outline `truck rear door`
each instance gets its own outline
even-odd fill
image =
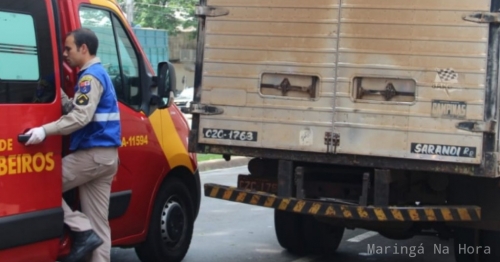
[[[62,188],[61,167],[61,136],[48,137],[41,145],[27,146],[18,141],[18,135],[23,134],[26,130],[58,119],[61,114],[61,106],[59,90],[59,65],[54,16],[50,0],[35,1],[29,0],[1,0],[0,6],[0,157],[0,261],[55,261],[57,257],[59,242],[63,229],[63,213],[61,207]]]
[[[340,11],[341,19],[339,39],[336,93],[334,123],[334,132],[340,135],[340,144],[337,151],[341,153],[442,161],[457,161],[463,163],[481,163],[483,148],[483,133],[457,128],[459,122],[485,122],[485,102],[487,86],[487,74],[489,26],[466,21],[461,17],[476,11],[490,12],[492,0],[432,1],[411,1],[389,0],[380,1],[344,0]]]
[[[490,11],[491,0],[402,1],[398,0],[371,1],[359,0],[318,0],[312,4],[306,1],[286,1],[202,0],[202,4],[218,7],[199,13],[206,18],[201,30],[203,47],[198,54],[194,113],[201,116],[192,118],[196,150],[216,152],[214,148],[232,147],[234,153],[243,148],[262,148],[320,153],[330,153],[450,161],[475,164],[481,162],[483,147],[483,133],[456,128],[460,122],[477,122],[480,126],[485,119],[485,99],[487,95],[488,25],[463,21],[462,15],[475,11]],[[223,7],[230,12],[224,16],[212,16],[224,13]],[[239,153],[256,154],[250,150]],[[232,152],[224,149],[218,152]]]

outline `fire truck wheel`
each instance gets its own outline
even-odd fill
[[[163,261],[176,262],[181,261],[184,257],[188,250],[192,237],[194,222],[194,207],[192,199],[187,188],[182,182],[175,178],[169,178],[160,189],[156,198],[147,236],[146,241],[135,248],[137,255],[142,262],[165,262]]]
[[[304,255],[306,252],[306,247],[302,228],[303,226],[303,215],[297,214],[298,213],[287,212],[275,209],[274,218],[275,226],[275,230],[278,242],[283,248],[287,249],[290,253],[298,255]]]
[[[344,227],[340,226],[333,225],[320,221],[319,221],[312,216],[304,216],[304,227],[303,227],[307,249],[310,253],[327,256],[330,256],[334,254],[339,246],[343,237],[344,231]]]
[[[472,229],[459,228],[455,229],[454,244],[455,262],[475,262],[475,255],[478,254],[479,261],[484,262],[495,262],[500,261],[500,242],[497,240],[500,239],[500,232],[492,231],[480,230],[478,237],[478,244],[475,246],[475,231]]]

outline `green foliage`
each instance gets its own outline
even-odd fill
[[[179,33],[179,27],[186,29],[192,27],[196,28],[197,24],[197,20],[194,15],[195,10],[195,6],[198,2],[198,0],[135,0],[134,9],[134,14],[133,23],[138,24],[142,27],[148,27],[158,29],[165,29],[172,35]],[[125,0],[119,0],[120,5],[126,10],[125,5]]]

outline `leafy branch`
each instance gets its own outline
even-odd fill
[[[194,15],[195,11],[195,6],[199,0],[135,0],[134,11],[133,24],[137,24],[142,27],[146,27],[158,29],[166,29],[171,35],[175,35],[183,30],[196,28],[197,24],[197,20]],[[125,11],[125,0],[119,0],[121,6]]]

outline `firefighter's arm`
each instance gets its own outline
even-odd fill
[[[71,110],[73,106],[73,100],[69,98],[62,88],[61,89],[61,95],[62,93],[61,100],[64,114],[66,114],[71,111]]]
[[[87,75],[78,84],[79,88],[75,95],[71,105],[73,108],[68,114],[64,115],[58,120],[43,126],[47,136],[50,135],[67,135],[82,128],[92,121],[95,112],[103,92],[103,88],[100,82],[92,76]]]

